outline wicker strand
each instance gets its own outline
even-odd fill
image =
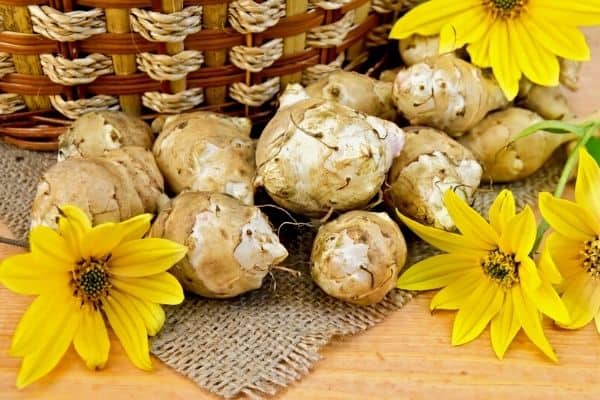
[[[6,53],[0,53],[0,79],[6,75],[10,73],[12,73],[16,72],[15,67],[10,54]]]
[[[262,32],[278,23],[280,19],[285,16],[285,0],[269,0],[259,3],[252,0],[238,0],[233,2],[229,6],[229,22],[234,29],[242,34]]]
[[[229,53],[231,63],[241,69],[255,73],[259,72],[271,65],[283,55],[283,39],[278,38],[264,43],[261,47],[238,46],[234,46]]]
[[[264,104],[273,98],[279,91],[280,85],[280,81],[279,77],[274,77],[262,83],[254,85],[250,85],[240,82],[232,84],[229,89],[229,93],[230,97],[243,104],[253,107],[258,107]]]
[[[133,31],[137,32],[148,41],[157,42],[166,42],[168,43],[184,41],[188,35],[199,32],[202,27],[201,23],[202,19],[202,6],[190,6],[180,11],[167,14],[135,8],[131,9],[131,14],[130,18]]]
[[[84,58],[70,60],[61,56],[55,56],[51,54],[41,54],[40,59],[44,73],[52,82],[67,86],[71,86],[85,84],[93,82],[98,76],[110,74],[114,74],[113,64],[111,58],[102,54],[97,53],[93,53]]]
[[[0,94],[0,114],[11,114],[20,110],[26,108],[25,102],[21,96],[17,94],[7,93],[3,93],[5,94]]]
[[[367,47],[375,47],[382,46],[387,44],[389,40],[389,34],[392,28],[392,24],[383,24],[376,27],[370,32],[368,34],[366,43]]]
[[[372,0],[372,8],[375,12],[379,13],[384,14],[411,9],[420,3],[424,2],[426,0]]]
[[[186,50],[172,56],[161,54],[154,54],[145,52],[137,55],[136,60],[140,70],[147,73],[153,79],[159,81],[173,81],[183,79],[190,73],[199,69],[204,62],[204,58],[202,52],[193,50]]]
[[[310,0],[311,9],[312,8],[318,7],[327,10],[334,10],[338,9],[342,7],[346,4],[350,3],[351,0]]]
[[[104,13],[102,9],[96,8],[86,11],[73,11],[64,13],[48,6],[41,6],[33,5],[28,7],[31,17],[34,32],[38,33],[47,38],[61,42],[69,42],[86,39],[94,35],[101,34],[106,32],[106,25],[104,17]]]
[[[54,96],[50,96],[50,100],[53,107],[63,115],[70,119],[75,119],[88,112],[110,110],[119,110],[119,103],[118,98],[108,95],[98,95],[87,99],[71,100],[64,100],[59,94]]]
[[[192,88],[173,94],[157,92],[145,92],[142,98],[142,101],[145,106],[159,113],[180,113],[191,109],[199,105],[204,101],[203,90],[202,88]]]
[[[332,62],[328,64],[319,64],[309,67],[303,72],[301,84],[307,86],[313,83],[323,79],[333,72],[340,70],[345,59],[344,53],[340,53],[340,55]]]
[[[353,10],[348,12],[339,20],[331,24],[315,27],[308,32],[306,42],[308,46],[319,48],[328,48],[340,45],[344,40],[346,36],[353,27],[355,14]]]

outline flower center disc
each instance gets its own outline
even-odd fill
[[[80,263],[79,267],[73,274],[74,294],[78,296],[82,299],[82,303],[92,303],[94,306],[99,307],[101,298],[108,294],[108,290],[111,286],[108,273],[106,270],[104,262],[99,262],[95,260],[90,261],[85,260]]]
[[[510,289],[514,284],[519,282],[518,271],[519,263],[515,259],[514,254],[506,254],[498,249],[494,249],[481,259],[481,266],[484,272],[489,278],[497,283],[505,289]]]
[[[600,237],[598,237],[594,240],[586,242],[583,252],[584,258],[584,267],[589,274],[595,278],[600,279]]]
[[[527,2],[527,0],[483,0],[483,6],[496,17],[510,18],[514,18],[519,16]]]

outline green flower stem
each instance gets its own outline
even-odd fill
[[[580,138],[575,147],[569,156],[562,171],[559,181],[553,195],[558,198],[562,197],[563,194],[572,172],[578,160],[578,152],[581,147],[585,146],[596,130],[600,128],[600,122],[595,122],[585,126],[585,130],[583,136]],[[543,218],[538,226],[535,242],[531,254],[535,254],[537,251],[546,232],[549,228],[548,224]]]

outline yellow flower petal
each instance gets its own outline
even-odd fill
[[[84,305],[81,309],[81,323],[74,336],[73,344],[76,351],[85,362],[88,369],[100,369],[104,367],[108,359],[109,353],[110,343],[105,323],[102,314],[88,305]]]
[[[472,293],[468,299],[462,306],[458,312],[454,321],[452,335],[452,345],[457,346],[471,341],[478,337],[488,324],[493,317],[497,314],[503,304],[504,296],[504,291],[494,282],[488,280],[482,282]]]
[[[549,193],[545,192],[539,194],[539,208],[544,218],[553,229],[562,235],[569,237],[572,240],[578,240],[584,242],[596,236],[599,227],[595,217],[590,214],[587,210],[577,204],[567,200],[555,198]]]
[[[54,269],[48,267],[46,264],[38,262],[39,258],[30,253],[25,254],[20,254],[9,257],[0,263],[0,282],[10,290],[17,293],[28,295],[37,295],[57,290],[61,288],[67,289],[70,278],[69,272],[58,272]]]
[[[490,47],[489,33],[478,42],[472,43],[467,46],[467,50],[471,58],[472,63],[477,66],[482,68],[486,68],[491,66],[491,62],[489,54],[489,45]]]
[[[595,323],[596,329],[599,335],[600,333],[600,311],[595,317]]]
[[[147,333],[146,328],[142,319],[138,313],[130,299],[126,295],[113,291],[109,297],[103,303],[104,310],[112,328],[122,345],[129,358],[135,366],[143,370],[152,370],[152,364],[150,360]]]
[[[14,332],[9,353],[12,356],[22,357],[28,353],[34,353],[45,344],[46,340],[53,339],[46,332],[54,331],[58,330],[66,312],[71,310],[66,307],[75,299],[70,292],[64,291],[58,291],[55,293],[48,293],[38,296],[31,304],[21,318]]]
[[[146,232],[150,229],[152,217],[154,217],[150,214],[142,214],[118,223],[119,229],[123,231],[123,235],[121,241],[121,243],[142,238]]]
[[[491,21],[488,13],[485,13],[483,9],[479,7],[475,7],[455,16],[448,24],[443,26],[440,32],[440,42],[439,53],[446,53],[462,47],[466,44],[480,40],[487,32]]]
[[[582,254],[584,247],[584,242],[580,241],[574,241],[556,232],[551,232],[547,239],[545,247],[559,270],[564,280],[568,280],[574,275],[582,271],[583,269],[583,258]]]
[[[111,253],[118,245],[127,241],[141,237],[148,229],[152,216],[149,214],[142,214],[125,221],[118,223],[106,223],[95,226],[92,230],[87,233],[81,246],[82,254],[84,258],[102,258]]]
[[[121,291],[144,300],[156,303],[174,305],[179,304],[184,300],[183,290],[177,279],[167,272],[163,272],[158,274],[146,277],[131,278],[121,277],[115,277],[112,281],[114,287]]]
[[[77,312],[78,305],[73,297],[71,300],[54,307],[51,313],[45,315],[43,318],[56,320],[51,324],[46,324],[44,331],[36,331],[34,335],[39,336],[40,344],[28,350],[24,357],[17,378],[17,387],[20,389],[25,387],[49,373],[58,363],[62,358],[72,342],[75,332],[79,326],[81,314]]]
[[[558,360],[552,347],[545,336],[541,322],[542,318],[534,303],[522,292],[522,288],[519,286],[515,286],[511,289],[511,293],[514,304],[514,309],[520,324],[528,337],[547,357],[556,362]]]
[[[575,197],[578,204],[584,207],[596,216],[597,219],[600,220],[600,169],[597,163],[585,149],[581,149],[579,152],[579,162],[577,178],[575,188]]]
[[[559,296],[551,284],[547,281],[542,281],[542,283],[538,288],[531,290],[527,287],[523,286],[523,290],[541,312],[557,322],[561,324],[569,324],[571,320],[568,310]]]
[[[467,272],[472,271],[482,271],[476,258],[454,254],[443,254],[430,257],[414,265],[401,275],[397,284],[398,288],[408,290],[430,290],[446,286],[454,282]],[[484,274],[481,274],[482,279]]]
[[[444,192],[444,203],[453,221],[462,234],[471,242],[476,243],[477,248],[490,249],[496,247],[499,241],[499,236],[483,217],[470,207],[468,206],[466,202],[457,195],[451,190]]]
[[[498,195],[490,207],[489,214],[490,224],[500,236],[506,228],[507,223],[516,215],[515,199],[511,191],[504,189]]]
[[[538,273],[537,267],[532,259],[527,257],[520,260],[519,272],[519,276],[522,286],[527,288],[532,291],[538,288],[542,285],[541,279]]]
[[[532,249],[536,238],[537,230],[537,226],[534,214],[529,206],[525,206],[523,210],[508,221],[507,225],[503,233],[500,241],[502,249],[505,253],[515,253],[518,261],[529,256],[528,255]]]
[[[139,299],[131,295],[130,299],[140,316],[143,320],[149,336],[155,336],[162,328],[165,321],[165,314],[163,308],[158,304]]]
[[[590,58],[590,51],[583,33],[577,28],[563,24],[557,30],[555,23],[539,14],[534,12],[523,15],[523,22],[531,35],[535,39],[537,44],[544,46],[547,51],[551,53],[567,59],[581,61],[588,61]]]
[[[71,250],[76,256],[76,258],[81,258],[81,252],[80,245],[84,237],[92,228],[90,220],[84,212],[78,207],[70,205],[62,205],[59,210],[62,215],[59,221],[59,231],[60,233]]]
[[[498,82],[508,100],[514,99],[518,92],[521,73],[516,63],[514,56],[510,54],[511,44],[512,43],[521,39],[509,37],[509,29],[506,21],[502,20],[498,20],[490,27],[489,36],[489,54],[491,67]]]
[[[528,79],[537,84],[547,86],[557,86],[559,83],[559,76],[560,68],[557,57],[552,53],[545,49],[541,43],[539,38],[535,37],[530,31],[530,24],[528,18],[524,17],[523,18],[509,22],[510,26],[515,37],[512,44],[514,45],[514,53],[519,67],[523,73]]]
[[[560,325],[569,329],[577,329],[587,325],[598,312],[600,309],[600,290],[598,281],[590,277],[586,272],[583,271],[570,279],[566,286],[565,291],[562,296],[562,300],[570,315],[571,319],[570,323]]]
[[[45,263],[47,268],[59,271],[72,271],[77,260],[77,255],[72,252],[64,239],[55,231],[45,226],[37,226],[31,230],[29,235],[30,251],[37,257],[39,257],[39,261]]]
[[[467,0],[448,2],[441,0],[431,0],[414,8],[397,21],[393,27],[390,34],[390,38],[399,39],[405,38],[415,33],[423,35],[432,35],[440,32],[442,28],[452,17],[472,8],[481,6],[479,0]]]
[[[403,223],[422,239],[440,250],[450,253],[479,253],[483,250],[486,251],[489,249],[479,247],[475,244],[467,240],[462,236],[457,234],[448,232],[421,224],[401,214],[400,212],[396,211],[399,217]]]
[[[114,249],[110,263],[110,272],[115,275],[127,277],[138,277],[152,275],[166,271],[185,256],[187,252],[187,247],[166,239],[154,238],[146,238],[125,242]]]
[[[553,20],[557,26],[565,25],[578,26],[591,26],[600,24],[600,4],[595,0],[572,0],[568,1],[562,0],[530,0],[532,11],[546,18]]]
[[[473,271],[471,272],[467,272],[456,278],[455,282],[450,283],[433,297],[430,303],[430,310],[435,310],[439,309],[448,310],[455,310],[461,308],[478,285],[482,280],[483,277],[481,271]]]
[[[503,305],[497,315],[491,320],[490,327],[490,335],[492,346],[496,355],[499,359],[503,359],[506,351],[521,327],[513,306],[512,294],[510,291],[506,293]]]
[[[559,285],[563,280],[563,278],[555,263],[550,253],[546,246],[542,252],[539,262],[539,271],[542,278],[548,281],[552,284]]]

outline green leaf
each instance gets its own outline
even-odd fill
[[[587,142],[585,146],[588,152],[596,161],[600,166],[600,138],[595,137],[591,137]]]
[[[557,134],[575,134],[582,137],[585,132],[585,128],[577,125],[560,121],[549,120],[547,121],[542,121],[533,125],[532,125],[524,130],[517,136],[512,140],[515,141],[531,135],[541,130],[552,133]]]

